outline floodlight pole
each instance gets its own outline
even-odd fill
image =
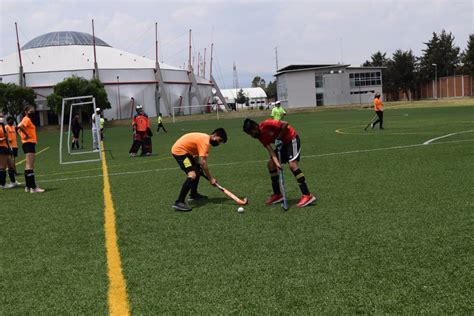
[[[203,65],[203,78],[205,78],[206,74],[206,48],[204,48],[204,53],[203,60],[204,58]]]
[[[436,89],[434,84],[433,86],[433,97],[434,99],[438,99],[437,90],[438,90],[437,87],[438,86],[437,79],[437,65],[438,64],[434,63],[431,65],[435,67],[435,81],[436,87]],[[435,93],[436,94],[436,98],[435,95]],[[435,92],[436,90],[436,93]]]
[[[93,44],[94,62],[94,79],[99,79],[98,67],[96,55],[96,49],[95,32],[94,23],[94,19],[92,19],[92,26],[93,40]]]
[[[189,48],[188,65],[188,70],[190,73],[192,68],[191,61],[191,48],[192,50],[191,41],[191,34],[192,30],[190,28],[189,33]]]

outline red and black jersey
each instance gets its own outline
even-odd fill
[[[149,120],[147,115],[145,114],[136,114],[133,119],[133,125],[134,125],[137,132],[145,132],[149,126]]]
[[[268,119],[259,123],[259,127],[260,131],[259,141],[265,146],[274,143],[276,139],[280,133],[283,123],[278,120]],[[292,139],[298,135],[292,126],[288,125],[286,132],[281,139],[284,144],[290,143]]]

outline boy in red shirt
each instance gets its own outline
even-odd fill
[[[259,124],[250,119],[245,119],[243,127],[243,131],[254,138],[258,139],[267,150],[270,155],[270,159],[268,162],[268,169],[270,173],[273,191],[273,195],[266,201],[267,205],[275,204],[280,202],[284,199],[280,191],[278,169],[282,168],[281,163],[288,163],[291,170],[297,181],[303,195],[297,205],[300,208],[310,204],[317,199],[309,190],[305,181],[305,177],[298,165],[301,150],[300,139],[296,131],[287,122],[270,119],[263,121]],[[281,157],[281,161],[277,160],[277,151],[280,151]],[[275,151],[270,145],[275,144]]]

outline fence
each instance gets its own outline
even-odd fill
[[[408,98],[405,93],[400,91],[398,95],[398,100],[407,100],[409,98],[411,100],[434,99],[451,98],[461,97],[474,96],[474,86],[473,77],[469,75],[458,75],[452,76],[438,78],[436,83],[435,80],[418,86],[412,91],[408,92]]]

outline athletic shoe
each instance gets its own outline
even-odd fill
[[[372,130],[373,128],[374,130],[374,124],[373,123],[370,125]]]
[[[13,188],[17,186],[21,185],[21,183],[17,181],[15,182],[13,182],[9,184],[10,188]]]
[[[297,207],[301,208],[306,206],[310,204],[316,200],[316,197],[312,194],[308,194],[310,195],[303,195],[297,205]]]
[[[189,202],[196,201],[204,200],[208,199],[208,197],[204,195],[202,195],[198,193],[195,195],[191,195],[188,199]]]
[[[382,127],[380,127],[380,130],[384,130],[384,128]]]
[[[137,155],[134,153],[130,153],[129,156],[133,158],[134,157]]]
[[[172,209],[173,208],[177,211],[187,212],[192,211],[192,207],[191,209],[186,203],[182,202],[176,202],[172,205]]]
[[[265,201],[266,204],[269,205],[275,204],[280,202],[283,201],[283,195],[281,194],[273,194],[270,198]]]
[[[25,193],[30,193],[30,188],[29,187],[25,187]]]
[[[34,188],[35,189],[31,188],[30,190],[30,193],[41,193],[45,192],[45,190],[38,187]]]

